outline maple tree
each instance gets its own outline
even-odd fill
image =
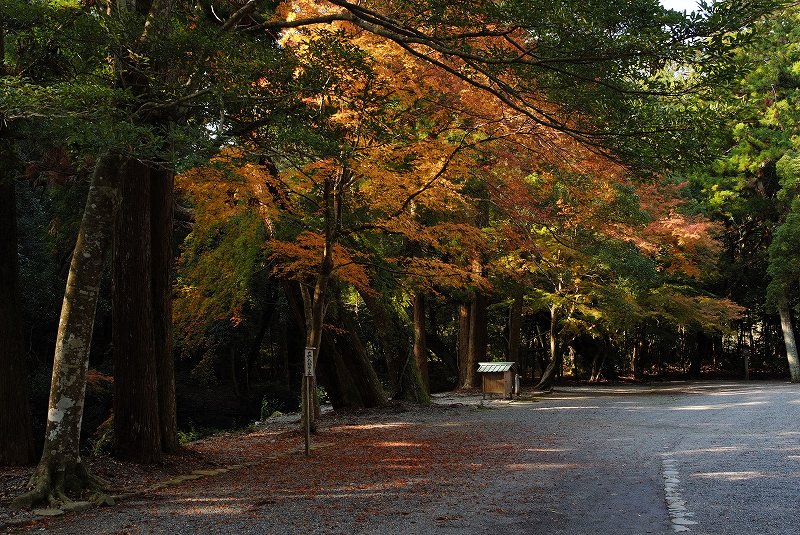
[[[498,276],[527,282],[536,289],[528,292],[528,306],[534,310],[547,309],[550,319],[550,364],[539,384],[547,388],[560,368],[561,345],[567,346],[584,334],[612,341],[621,334],[639,330],[641,326],[654,321],[713,332],[725,331],[727,323],[738,317],[742,309],[730,301],[706,294],[698,283],[703,276],[712,273],[720,248],[713,238],[713,225],[702,217],[688,214],[682,206],[678,187],[669,184],[635,179],[625,167],[576,147],[563,151],[573,157],[566,169],[554,168],[541,160],[536,172],[525,175],[531,164],[517,159],[518,171],[502,170],[507,180],[495,189],[496,203],[504,214],[498,222],[504,244],[499,249],[505,252],[494,264]],[[638,374],[640,356],[634,350],[630,363],[632,371]]]

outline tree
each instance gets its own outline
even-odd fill
[[[709,213],[725,225],[728,263],[726,279],[730,295],[747,306],[751,316],[765,324],[770,310],[779,312],[792,381],[800,380],[791,315],[799,277],[793,245],[796,228],[796,202],[797,182],[795,137],[800,123],[796,110],[800,94],[796,71],[798,60],[797,50],[791,44],[798,35],[798,13],[795,7],[780,11],[780,16],[766,18],[754,26],[760,38],[737,52],[736,60],[748,71],[729,90],[727,98],[736,99],[730,105],[732,118],[727,123],[726,139],[730,155],[717,160],[709,171],[698,173],[694,180]]]
[[[204,19],[201,25],[168,25],[178,15],[172,2],[114,4],[110,10],[93,5],[38,2],[12,2],[3,17],[14,30],[14,53],[56,59],[58,76],[40,82],[19,76],[3,79],[4,112],[9,120],[54,118],[51,128],[60,133],[72,149],[96,162],[94,180],[73,260],[61,318],[50,401],[51,409],[44,453],[31,483],[35,490],[17,499],[16,505],[27,505],[44,500],[55,502],[67,499],[66,491],[78,492],[85,486],[96,486],[81,460],[78,447],[86,368],[102,260],[116,209],[117,166],[122,167],[157,161],[175,163],[175,152],[188,141],[194,151],[209,141],[208,121],[190,122],[184,107],[205,99],[215,103],[210,107],[198,106],[204,112],[227,100],[219,93],[211,97],[215,87],[233,88],[234,73],[253,66],[217,58],[212,67],[206,68],[220,43],[232,46],[225,38],[247,12],[237,12],[220,28]],[[274,41],[245,38],[256,52],[248,58],[264,57],[263,50],[275,51]],[[157,69],[166,64],[188,66],[181,79],[175,72],[167,76]],[[212,83],[212,75],[225,81],[217,87]],[[212,42],[204,38],[209,34],[223,37]],[[179,27],[193,35],[168,30]],[[251,110],[256,114],[263,109],[257,106]],[[147,360],[152,355],[136,355]]]
[[[98,502],[107,503],[111,499],[102,494],[102,482],[90,474],[80,454],[80,433],[90,346],[101,276],[109,243],[118,201],[116,184],[117,160],[105,155],[96,165],[75,249],[72,257],[62,309],[56,346],[43,454],[31,479],[32,490],[16,498],[12,504],[16,507],[29,507],[35,503],[46,500],[53,503],[69,500],[67,493],[75,493],[87,488],[93,491]]]

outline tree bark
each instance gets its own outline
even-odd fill
[[[168,453],[176,452],[178,448],[175,385],[175,364],[173,352],[172,313],[172,271],[174,258],[173,251],[174,189],[174,173],[171,169],[163,168],[151,170],[151,204],[152,294],[153,316],[154,351],[157,375],[159,422],[162,451]]]
[[[430,392],[430,383],[428,365],[428,351],[426,341],[425,314],[425,299],[422,293],[418,292],[414,294],[413,305],[414,343],[413,349],[415,361],[420,372],[423,384],[427,392]]]
[[[590,377],[590,382],[595,382],[599,381],[608,350],[605,344],[601,342],[595,355],[592,362],[592,369]]]
[[[646,346],[643,332],[639,332],[633,344],[633,348],[631,356],[631,360],[630,364],[631,368],[631,373],[635,380],[640,380],[643,376],[643,364],[645,356]]]
[[[355,378],[365,407],[374,407],[386,405],[388,401],[385,391],[356,330],[355,324],[345,311],[340,311],[339,316],[341,324],[347,331],[345,337],[350,350],[348,354],[349,367]]]
[[[800,382],[800,358],[798,358],[798,351],[791,316],[791,312],[787,301],[782,301],[778,307],[786,352],[790,373],[790,381],[794,383]]]
[[[117,161],[113,158],[103,155],[97,164],[92,180],[69,271],[59,324],[54,359],[43,454],[30,482],[33,490],[15,499],[12,505],[17,508],[24,508],[43,501],[54,503],[68,500],[67,493],[79,494],[83,488],[92,488],[97,501],[109,501],[100,491],[102,482],[90,475],[80,456],[79,443],[90,349],[97,301],[106,255],[111,238],[115,214],[119,201],[116,185]]]
[[[533,378],[541,380],[542,377],[546,368],[543,361],[544,361],[545,348],[544,343],[544,336],[539,321],[534,321],[534,327],[536,331],[535,342],[535,351],[533,355]]]
[[[381,350],[386,360],[390,383],[392,390],[391,397],[396,400],[400,399],[406,401],[426,405],[430,403],[430,397],[422,382],[422,378],[413,356],[413,344],[387,298],[381,298],[362,293],[362,298],[372,314],[376,332]]]
[[[16,205],[16,186],[12,173],[14,166],[13,144],[0,125],[0,234],[0,307],[0,465],[25,465],[35,461],[35,457],[29,401],[29,384],[20,319],[19,298]]]
[[[701,375],[702,363],[704,357],[708,350],[708,339],[704,332],[695,332],[692,337],[693,342],[690,346],[690,358],[689,377],[693,379],[699,379]]]
[[[159,393],[154,350],[154,335],[151,244],[151,168],[136,159],[128,159],[122,167],[120,190],[121,204],[115,228],[112,295],[113,307],[113,326],[112,331],[114,354],[114,453],[116,457],[141,463],[155,463],[161,458],[161,439],[159,417]]]
[[[476,374],[478,362],[485,360],[487,354],[488,332],[487,316],[488,298],[486,295],[477,291],[470,308],[470,317],[469,342],[465,374],[465,378],[462,388],[473,388],[477,386],[477,379]]]
[[[458,307],[459,324],[458,339],[458,359],[459,373],[458,384],[463,386],[466,382],[466,375],[468,367],[469,357],[470,321],[470,305],[461,303]]]
[[[549,334],[550,342],[550,360],[542,375],[541,379],[534,389],[538,390],[548,390],[551,388],[562,363],[561,354],[558,346],[557,339],[558,309],[557,305],[551,305],[550,310],[551,314],[550,321],[550,330]]]
[[[509,311],[509,337],[508,360],[517,364],[516,369],[520,370],[521,329],[522,325],[523,296],[522,291],[517,291]]]
[[[359,390],[353,379],[353,376],[342,357],[342,351],[337,347],[335,334],[329,332],[324,332],[321,341],[320,358],[318,362],[317,372],[320,384],[326,387],[329,399],[335,411],[344,408],[363,408],[364,404]]]

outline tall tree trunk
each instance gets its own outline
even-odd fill
[[[534,369],[532,374],[534,379],[542,380],[543,375],[546,368],[544,364],[545,353],[544,336],[539,321],[534,321],[534,327],[536,331],[533,358],[534,362],[533,365]]]
[[[114,394],[114,454],[119,458],[142,463],[155,463],[161,458],[161,441],[159,417],[158,381],[154,351],[154,334],[152,281],[150,195],[151,177],[150,168],[139,160],[129,159],[123,164],[120,187],[121,205],[115,229],[112,296],[113,306]]]
[[[596,352],[592,362],[592,369],[590,377],[590,382],[595,382],[599,381],[602,371],[603,365],[605,361],[608,350],[606,343],[601,341]]]
[[[385,405],[387,400],[379,379],[356,332],[354,323],[340,310],[336,315],[336,319],[348,332],[333,334],[325,331],[322,340],[322,351],[320,359],[320,370],[327,379],[328,391],[334,408],[367,408]]]
[[[458,384],[463,386],[466,382],[466,376],[468,367],[469,355],[470,323],[470,305],[462,303],[458,307],[459,326],[458,335],[458,363],[459,371]]]
[[[635,380],[640,380],[643,376],[643,365],[646,345],[644,339],[644,334],[641,332],[637,332],[637,336],[634,340],[630,363],[631,373]]]
[[[470,318],[469,341],[465,374],[465,378],[462,388],[473,388],[477,386],[477,378],[476,374],[478,362],[485,360],[487,354],[488,332],[488,316],[487,312],[488,302],[488,297],[481,292],[476,292],[470,308]]]
[[[360,392],[348,367],[343,358],[343,351],[337,346],[336,337],[332,332],[325,331],[322,335],[320,356],[318,363],[317,372],[319,383],[325,387],[332,406],[336,410],[343,408],[363,408],[364,404]]]
[[[523,295],[519,289],[515,294],[512,304],[509,310],[509,338],[508,357],[509,361],[517,363],[517,370],[520,370],[521,329],[522,325]]]
[[[80,456],[79,446],[89,355],[97,301],[106,254],[111,238],[115,215],[118,205],[118,194],[116,186],[117,160],[104,155],[98,162],[93,176],[68,275],[57,335],[43,453],[40,461],[30,481],[33,490],[15,499],[12,506],[22,508],[44,501],[55,503],[68,500],[67,493],[78,494],[84,488],[93,488],[97,500],[107,500],[100,492],[101,482],[90,475]]]
[[[424,296],[420,291],[414,294],[413,305],[414,344],[413,350],[415,361],[420,372],[424,386],[427,392],[430,392],[430,383],[428,365],[428,351],[426,341],[425,316],[425,300]]]
[[[387,299],[379,298],[366,294],[362,294],[365,303],[372,314],[381,351],[385,357],[392,391],[392,398],[425,405],[430,404],[430,396],[423,383],[421,375],[413,355],[413,343],[409,338],[408,334]]]
[[[172,270],[174,258],[173,250],[174,190],[174,172],[169,168],[152,169],[151,180],[151,209],[152,291],[154,350],[158,387],[158,403],[161,444],[162,451],[169,453],[177,451],[178,447],[175,386],[175,364],[173,352],[172,317]]]
[[[450,347],[430,330],[426,330],[426,345],[430,355],[435,355],[442,363],[449,377],[457,378],[459,371],[459,367],[456,355],[452,352],[452,348]]]
[[[558,346],[557,339],[558,309],[557,305],[551,305],[550,310],[551,311],[549,336],[550,344],[550,360],[547,366],[543,372],[540,380],[534,389],[541,390],[546,390],[551,389],[562,363],[561,354]]]
[[[690,358],[689,377],[693,379],[699,379],[701,375],[702,363],[704,357],[708,351],[708,338],[706,334],[702,332],[697,332],[692,335],[693,342],[690,346]]]
[[[792,322],[790,309],[787,301],[783,300],[779,305],[778,308],[786,351],[790,372],[790,381],[794,383],[800,382],[800,360],[798,357],[798,351]]]
[[[313,293],[305,286],[301,286],[301,291],[303,302],[303,308],[306,331],[306,348],[314,348],[314,366],[316,367],[320,353],[323,335],[323,325],[328,306],[328,298],[327,293],[333,266],[333,261],[331,247],[326,245],[319,271],[316,277]],[[305,427],[305,418],[309,419],[312,432],[316,432],[316,419],[319,413],[319,401],[316,391],[316,377],[310,382],[312,383],[310,392],[307,382],[303,381],[301,397],[301,406],[304,412],[301,427]],[[309,396],[312,396],[311,403],[314,407],[314,411],[305,411],[309,404]]]
[[[20,318],[19,300],[16,205],[16,189],[13,174],[14,164],[13,144],[5,132],[0,118],[0,401],[0,465],[25,465],[35,461],[31,419],[28,395],[29,385]]]
[[[394,399],[402,398],[404,394],[402,372],[406,355],[408,351],[408,338],[397,323],[389,309],[390,305],[383,298],[361,292],[360,294],[372,316],[374,324],[376,336],[378,340],[380,353],[384,355],[389,380],[390,396]]]
[[[339,316],[341,325],[347,330],[345,337],[347,343],[345,347],[351,349],[347,353],[349,367],[356,381],[365,407],[374,407],[386,405],[388,401],[385,391],[356,330],[356,325],[344,310],[340,309]]]

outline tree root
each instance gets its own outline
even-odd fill
[[[31,490],[15,498],[10,505],[15,509],[29,509],[36,505],[45,504],[57,508],[61,506],[70,504],[82,498],[86,498],[97,505],[114,505],[114,499],[104,491],[108,486],[107,482],[90,473],[88,469],[82,461],[75,463],[58,464],[48,462],[43,459],[37,467],[30,479],[28,486]]]

